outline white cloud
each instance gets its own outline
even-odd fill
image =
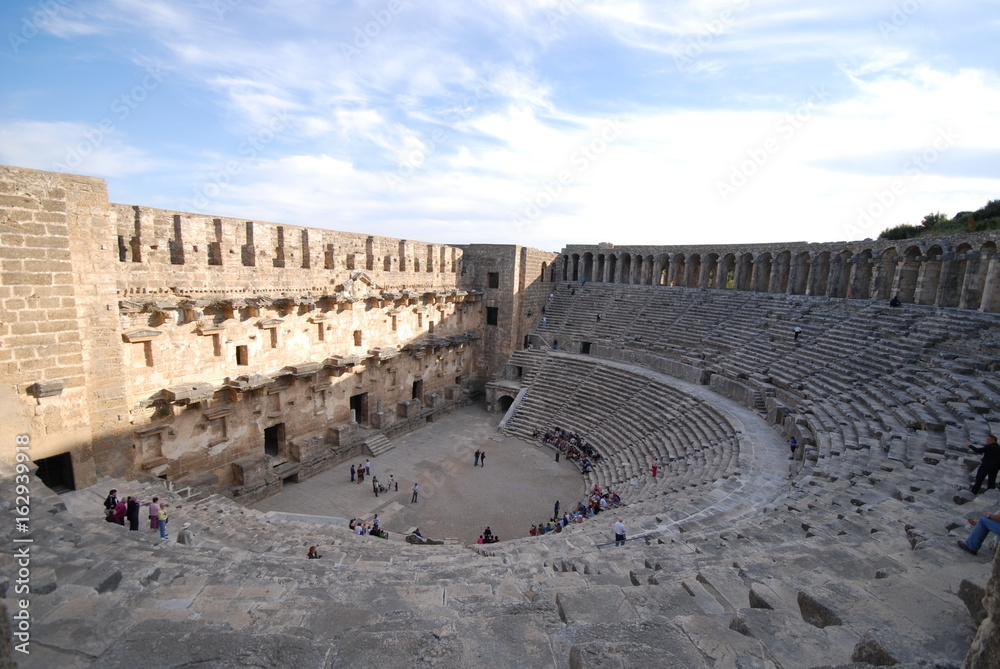
[[[106,119],[101,125],[67,122],[16,121],[5,123],[0,128],[0,163],[27,167],[35,169],[66,172],[114,178],[119,178],[156,169],[162,163],[146,155],[144,151],[123,141]]]

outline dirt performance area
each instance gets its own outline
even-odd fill
[[[370,476],[361,484],[350,482],[350,461],[300,483],[286,483],[283,492],[252,505],[260,510],[371,520],[377,512],[382,526],[391,533],[406,533],[418,526],[425,537],[458,539],[463,543],[474,543],[487,526],[502,540],[527,536],[530,525],[548,521],[553,514],[555,501],[559,500],[563,509],[574,507],[587,493],[582,475],[574,464],[563,458],[555,463],[555,451],[539,442],[531,443],[502,435],[496,428],[502,416],[487,413],[481,404],[460,409],[419,430],[393,440],[396,448],[371,461],[371,474],[387,485],[391,474],[399,481],[398,489],[374,496]],[[584,522],[607,524],[611,539],[612,516],[603,514]],[[477,449],[486,453],[485,466],[474,466],[474,454]],[[411,503],[413,483],[420,484],[418,503]],[[355,466],[363,463],[366,457],[358,457]],[[627,504],[625,490],[618,492]]]

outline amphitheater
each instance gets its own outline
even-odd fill
[[[103,179],[0,167],[2,476],[5,637],[3,663],[23,667],[712,667],[1000,667],[1000,575],[991,541],[974,557],[954,545],[970,531],[965,519],[1000,508],[999,491],[968,492],[979,458],[967,447],[1000,430],[1000,232],[910,240],[702,247],[570,245],[557,254],[511,245],[447,245],[110,203]],[[501,416],[498,439],[516,437],[521,448],[546,448],[531,434],[557,426],[584,435],[604,456],[580,482],[580,499],[595,485],[621,491],[630,541],[615,547],[610,512],[544,536],[467,546],[444,537],[402,540],[409,528],[392,528],[390,541],[355,535],[340,522],[260,512],[252,504],[337,466],[389,453],[398,440],[460,408],[478,405]],[[100,502],[113,487],[170,502],[176,514],[200,528],[197,544],[186,546],[101,521]],[[326,548],[321,560],[303,559],[315,542]],[[802,444],[794,460],[787,457],[790,437]]]

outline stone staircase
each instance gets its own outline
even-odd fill
[[[395,448],[395,444],[390,441],[385,435],[378,433],[365,439],[363,443],[373,457],[377,457]]]

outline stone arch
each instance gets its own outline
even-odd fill
[[[580,281],[580,254],[575,253],[570,256],[571,268],[571,281]]]
[[[703,261],[702,266],[701,278],[699,282],[699,287],[706,288],[715,288],[718,280],[719,258],[718,254],[714,253],[709,253]]]
[[[856,256],[855,263],[855,267],[853,279],[849,287],[849,291],[847,297],[853,298],[866,299],[870,298],[870,294],[873,274],[873,253],[871,249],[865,249]]]
[[[939,277],[937,293],[935,299],[935,305],[945,307],[961,307],[964,286],[972,249],[971,244],[967,243],[962,243],[955,249],[947,253],[942,262],[941,273]]]
[[[770,283],[772,267],[772,257],[770,252],[764,252],[757,257],[754,266],[754,271],[755,275],[752,282],[753,290],[759,292],[766,292]]]
[[[810,254],[806,251],[802,251],[794,255],[791,265],[788,292],[789,294],[805,295],[808,291],[808,285],[810,266]]]
[[[904,251],[901,265],[896,278],[894,293],[902,303],[913,302],[917,287],[917,280],[919,273],[921,250],[918,245],[911,245]]]
[[[595,265],[595,275],[592,280],[600,282],[605,282],[606,280],[605,270],[606,266],[606,255],[602,253],[596,256]]]
[[[789,279],[791,256],[790,250],[784,250],[777,254],[772,263],[772,268],[770,282],[767,288],[767,292],[774,293],[786,293]]]
[[[843,298],[848,296],[850,283],[851,273],[853,265],[853,252],[845,249],[831,258],[831,277],[829,289],[829,295],[833,297]]]
[[[618,266],[618,260],[616,255],[610,254],[607,258],[608,267],[607,268],[607,280],[612,283],[616,283],[618,280],[617,272]]]
[[[890,247],[882,252],[875,267],[875,276],[873,280],[872,288],[873,298],[881,300],[888,300],[893,294],[895,279],[896,268],[898,261],[898,252],[894,247]]]
[[[717,287],[724,289],[731,289],[735,288],[735,282],[736,260],[735,254],[731,253],[727,253],[722,259],[719,270],[719,275],[717,281]]]
[[[673,286],[683,286],[683,279],[686,269],[686,257],[682,254],[678,253],[673,256],[671,264],[672,271],[668,281],[668,285]]]
[[[569,255],[563,255],[562,258],[563,261],[562,266],[562,281],[568,281]]]
[[[670,260],[668,254],[662,252],[658,257],[655,266],[655,277],[654,284],[660,286],[667,285],[670,267]]]
[[[590,251],[583,254],[582,265],[582,278],[587,281],[593,281],[593,274],[594,266],[593,255]]]
[[[925,251],[920,263],[917,279],[917,286],[915,292],[914,301],[919,304],[934,304],[937,298],[939,285],[941,279],[944,250],[940,244],[933,244]]]
[[[687,265],[683,279],[683,285],[686,287],[697,287],[701,269],[701,255],[697,253],[693,253],[688,257],[686,265]]]
[[[811,282],[811,286],[808,294],[814,296],[822,296],[827,294],[830,274],[830,255],[829,251],[822,251],[814,256],[812,260]]]
[[[624,252],[621,257],[621,262],[620,266],[618,283],[626,284],[631,282],[632,262],[632,256]]]
[[[647,255],[644,260],[644,268],[643,283],[647,285],[654,285],[654,270],[655,262],[652,255]]]
[[[748,252],[743,254],[738,258],[735,273],[735,289],[744,291],[748,291],[752,289],[753,256]]]

